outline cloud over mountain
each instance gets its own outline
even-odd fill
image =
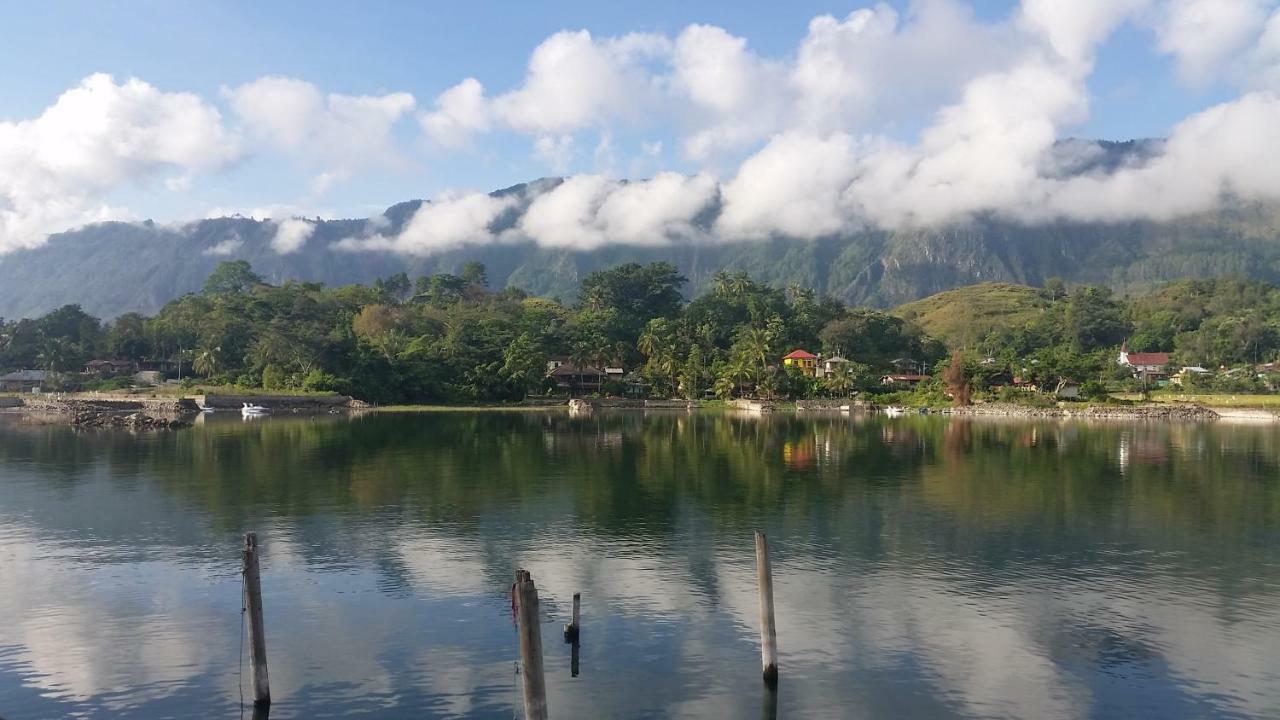
[[[35,119],[16,122],[0,122],[0,253],[41,245],[49,232],[94,221],[132,216],[130,210],[109,204],[107,195],[123,186],[164,184],[181,191],[190,175],[214,171],[235,162],[242,152],[239,134],[225,126],[219,111],[193,94],[164,92],[141,80],[131,79],[118,83],[108,75],[99,74],[86,77],[80,84],[64,93]]]
[[[791,50],[767,55],[725,28],[695,23],[672,33],[636,32],[607,36],[583,30],[560,31],[539,42],[511,87],[489,87],[478,77],[465,77],[421,106],[409,92],[348,95],[324,91],[307,80],[269,75],[223,91],[230,125],[211,100],[96,75],[66,93],[36,119],[0,124],[0,253],[40,244],[48,231],[129,213],[106,202],[119,190],[142,185],[154,192],[200,192],[200,179],[251,155],[282,156],[306,173],[308,199],[318,198],[338,182],[417,164],[422,141],[436,153],[473,152],[489,143],[526,142],[530,153],[559,174],[595,147],[596,168],[524,200],[457,191],[426,204],[395,234],[354,235],[341,241],[342,248],[419,255],[472,246],[532,240],[545,247],[589,249],[611,244],[717,243],[776,237],[810,239],[876,227],[888,229],[928,227],[988,215],[1016,221],[1165,219],[1212,208],[1225,197],[1268,201],[1280,198],[1280,11],[1273,0],[1024,0],[1004,18],[981,17],[962,0],[915,0],[903,12],[884,4],[813,18]],[[1096,146],[1064,143],[1090,117],[1098,98],[1090,87],[1102,45],[1124,26],[1173,63],[1179,80],[1194,89],[1212,85],[1219,100],[1162,132],[1166,141],[1109,166],[1088,162]],[[672,159],[654,151],[626,158],[620,137],[640,138],[648,148],[672,147]],[[307,241],[301,224],[281,235],[282,253]],[[647,179],[624,181],[614,176],[617,165],[641,168]],[[517,204],[520,217],[502,223]]]

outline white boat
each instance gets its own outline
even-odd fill
[[[255,416],[267,414],[271,411],[264,406],[256,405],[247,402],[243,403],[241,411],[243,416]]]
[[[205,405],[197,404],[198,409],[203,413],[211,413],[215,412],[215,408]]]
[[[846,413],[851,411],[851,406],[849,405],[842,405],[838,408],[842,412],[846,412]]]
[[[884,413],[889,416],[894,417],[898,417],[904,415],[906,412],[905,408],[898,406],[889,406],[884,409]]]

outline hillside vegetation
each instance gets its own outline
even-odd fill
[[[1052,306],[1052,300],[1044,290],[1022,285],[1003,283],[985,283],[950,290],[898,307],[892,313],[917,325],[930,335],[943,341],[950,346],[975,347],[991,333],[1009,333],[1026,330],[1042,322]]]
[[[485,402],[553,392],[699,398],[706,395],[805,398],[891,391],[921,371],[934,377],[915,388],[917,401],[935,403],[968,397],[970,389],[1039,387],[1051,393],[1076,382],[1097,398],[1115,390],[1148,389],[1115,360],[1120,343],[1128,340],[1132,349],[1173,352],[1174,362],[1223,369],[1189,379],[1188,391],[1252,391],[1268,387],[1280,346],[1280,288],[1267,282],[1237,278],[1176,282],[1143,297],[1121,298],[1107,288],[1050,281],[1041,288],[994,283],[954,290],[899,308],[896,314],[846,304],[802,286],[780,289],[741,273],[717,272],[709,290],[688,302],[681,291],[687,280],[670,263],[626,263],[584,276],[572,305],[509,287],[493,291],[484,264],[470,261],[459,272],[410,277],[402,272],[369,284],[329,287],[316,283],[269,283],[243,261],[221,263],[200,290],[170,302],[151,318],[130,313],[105,323],[71,304],[36,319],[0,322],[0,370],[38,368],[52,374],[46,389],[72,389],[93,382],[80,372],[93,358],[130,361],[123,365],[182,366],[208,384],[342,392],[384,403]],[[795,348],[844,361],[804,366],[782,361]]]

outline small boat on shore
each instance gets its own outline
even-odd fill
[[[890,417],[898,417],[903,415],[907,412],[905,408],[898,406],[889,406],[884,408],[883,412]]]

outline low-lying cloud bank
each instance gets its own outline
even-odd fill
[[[1025,0],[1011,18],[980,24],[963,3],[934,0],[915,3],[905,18],[884,4],[839,18],[815,17],[794,58],[774,60],[753,55],[745,41],[715,27],[691,26],[675,38],[647,34],[597,39],[585,32],[559,32],[534,50],[523,85],[490,97],[473,77],[438,97],[434,110],[419,115],[425,132],[443,146],[456,146],[503,129],[544,141],[601,125],[630,122],[651,107],[678,114],[687,122],[683,151],[693,161],[759,144],[730,176],[660,174],[646,181],[623,182],[596,175],[578,176],[533,199],[516,225],[495,231],[495,223],[516,201],[469,194],[425,204],[401,234],[345,242],[345,247],[423,254],[469,245],[527,240],[549,247],[594,248],[606,243],[646,245],[680,242],[720,242],[771,237],[816,238],[871,226],[889,229],[928,226],[988,213],[1020,222],[1162,220],[1213,209],[1226,197],[1249,201],[1280,200],[1280,10],[1263,0],[1080,0]],[[1220,78],[1242,89],[1239,97],[1195,113],[1171,129],[1165,141],[1113,163],[1095,162],[1104,149],[1092,143],[1062,141],[1090,113],[1088,82],[1100,44],[1126,22],[1147,30],[1189,83]],[[869,130],[890,123],[904,111],[933,103],[938,107],[914,143]]]
[[[343,239],[341,249],[423,254],[489,243],[532,241],[545,246],[589,249],[612,243],[643,245],[784,237],[813,238],[871,227],[891,229],[961,221],[980,213],[1025,222],[1166,219],[1211,209],[1227,197],[1250,201],[1280,200],[1280,11],[1273,0],[1025,0],[1004,19],[982,20],[961,0],[915,0],[903,14],[884,4],[814,19],[794,51],[783,57],[762,57],[743,39],[715,26],[693,24],[674,36],[646,32],[599,38],[585,31],[555,33],[533,50],[522,83],[493,94],[477,78],[465,78],[422,110],[409,92],[369,96],[327,95],[303,80],[268,76],[222,93],[232,122],[210,103],[187,93],[165,93],[141,81],[91,76],[34,120],[0,124],[0,253],[41,244],[47,231],[130,213],[103,202],[117,188],[162,182],[170,191],[188,192],[195,177],[220,172],[253,153],[278,152],[309,170],[313,197],[360,173],[385,170],[407,162],[394,130],[411,119],[437,151],[471,147],[496,134],[527,136],[533,154],[557,168],[574,155],[581,135],[598,136],[596,158],[616,159],[612,130],[636,136],[676,136],[681,171],[660,169],[643,181],[621,181],[607,167],[522,196],[461,193],[426,203],[398,232]],[[1090,79],[1101,44],[1126,24],[1170,59],[1180,81],[1193,88],[1231,88],[1236,97],[1195,113],[1168,130],[1163,142],[1116,162],[1097,162],[1098,145],[1062,142],[1091,115]],[[309,227],[286,220],[272,245],[280,253],[295,252],[310,239]]]

